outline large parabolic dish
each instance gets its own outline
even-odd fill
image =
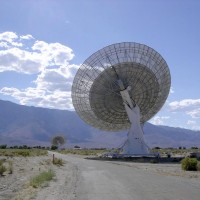
[[[118,78],[122,81],[125,87],[129,87],[129,94],[132,100],[139,106],[141,115],[140,122],[143,123],[147,121],[157,113],[163,105],[169,93],[171,82],[170,72],[167,64],[160,54],[153,49],[145,45],[132,42],[124,42],[111,45],[104,48],[91,55],[81,66],[77,72],[74,79],[72,89],[72,99],[74,107],[79,116],[87,123],[94,127],[104,130],[117,131],[127,129],[130,127],[130,122],[121,97],[119,86],[117,82]]]

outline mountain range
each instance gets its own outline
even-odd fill
[[[39,145],[50,146],[52,138],[57,135],[64,135],[67,141],[66,146],[71,147],[78,145],[82,147],[98,147],[96,148],[105,147],[118,147],[123,144],[126,139],[127,131],[113,132],[108,132],[99,130],[92,127],[87,124],[79,118],[75,111],[60,110],[20,105],[7,101],[0,100],[0,144],[6,144],[10,146],[15,145],[24,145],[35,146]],[[200,147],[200,131],[195,131],[186,129],[163,126],[158,126],[148,123],[144,124],[144,135],[148,146],[153,147],[159,146],[160,147],[180,147],[178,146],[190,147],[195,146]]]

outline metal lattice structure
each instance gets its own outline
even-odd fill
[[[58,147],[64,145],[66,141],[64,136],[58,135],[56,136],[54,136],[51,141],[51,144]]]
[[[108,46],[98,51],[85,60],[77,72],[74,79],[72,89],[72,99],[75,110],[84,121],[94,127],[104,130],[117,131],[126,129],[130,127],[130,123],[124,107],[122,98],[120,94],[120,89],[117,83],[118,78],[123,81],[125,87],[129,87],[129,93],[134,102],[139,106],[141,114],[141,124],[147,121],[157,113],[164,104],[169,93],[171,82],[170,72],[167,64],[160,54],[153,49],[145,45],[131,42],[125,42],[123,43],[119,43]]]

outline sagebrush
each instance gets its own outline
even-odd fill
[[[196,158],[190,158],[186,157],[188,158],[184,158],[181,162],[182,169],[186,171],[197,171],[197,167],[198,161]]]
[[[49,181],[52,180],[55,175],[54,171],[53,170],[49,170],[47,171],[41,172],[40,174],[32,178],[31,177],[30,184],[31,186],[35,188],[41,187],[44,183]]]
[[[63,166],[64,165],[64,161],[60,158],[56,158],[56,156],[53,161],[53,164],[60,166]]]

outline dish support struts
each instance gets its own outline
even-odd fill
[[[121,80],[118,80],[118,83],[121,91],[120,92],[121,95],[124,103],[125,109],[126,111],[131,124],[131,126],[128,133],[128,137],[121,149],[121,153],[119,154],[128,155],[145,155],[149,154],[149,149],[144,140],[143,131],[143,130],[140,123],[140,109],[138,105],[134,103],[134,102],[130,97],[128,90],[129,90],[129,86],[125,89],[123,84]]]

